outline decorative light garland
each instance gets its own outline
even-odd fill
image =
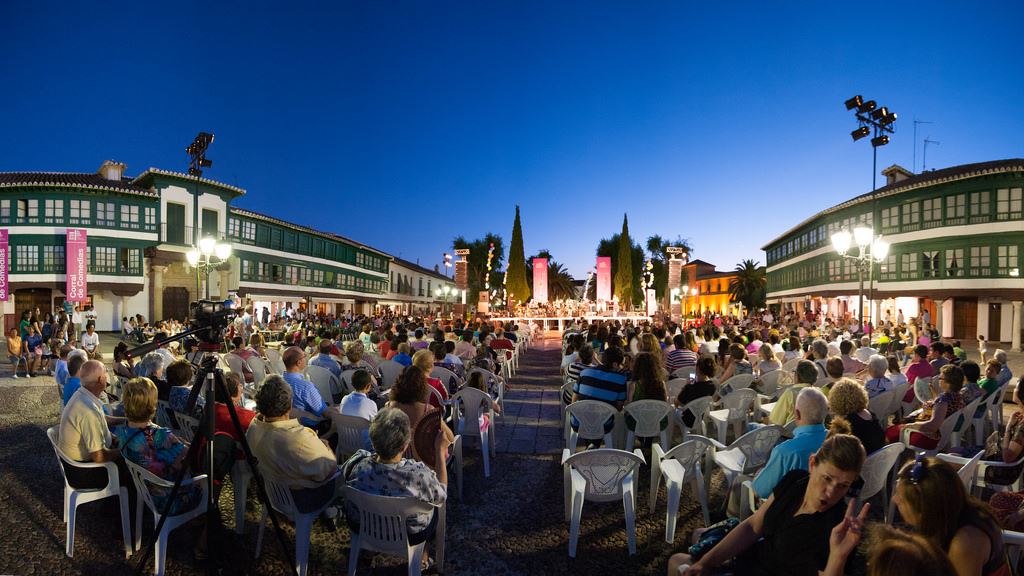
[[[494,244],[490,242],[488,253],[486,266],[485,285],[485,289],[489,291],[490,289],[489,278],[492,266],[492,261],[494,248]]]

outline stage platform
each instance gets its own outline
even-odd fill
[[[557,331],[563,331],[566,324],[571,322],[580,318],[584,318],[589,322],[596,320],[614,320],[639,322],[652,320],[650,316],[636,315],[602,316],[604,315],[588,315],[584,316],[556,317],[493,317],[489,319],[490,321],[511,322],[519,324],[530,322],[531,323],[539,323],[544,330],[553,329],[553,327],[549,327],[549,323],[557,323]]]

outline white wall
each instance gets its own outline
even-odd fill
[[[161,190],[161,214],[166,215],[168,202],[185,205],[185,227],[194,227],[194,195],[190,189],[172,185]],[[219,196],[209,193],[203,193],[199,198],[200,221],[203,208],[218,211],[218,228],[223,235],[227,233],[227,204]]]
[[[1001,306],[1000,333],[999,342],[1012,342],[1013,322],[1013,310],[1012,303],[1008,301],[1003,301]]]
[[[941,338],[952,338],[953,334],[954,312],[954,299],[948,298],[943,300],[941,306],[942,325],[940,329]]]

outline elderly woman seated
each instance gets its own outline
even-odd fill
[[[135,376],[148,378],[156,385],[158,392],[158,399],[167,401],[169,397],[170,387],[167,383],[164,376],[165,360],[162,354],[155,352],[150,352],[143,357],[141,361],[134,365],[133,370]]]
[[[334,498],[340,487],[336,481],[338,468],[334,453],[324,441],[320,439],[312,429],[302,425],[298,420],[290,417],[292,406],[292,387],[279,375],[270,375],[264,381],[256,397],[258,415],[251,423],[245,435],[254,455],[259,461],[262,470],[291,489],[296,506],[300,512],[309,512],[319,509]]]
[[[876,354],[869,357],[867,365],[868,377],[865,382],[864,386],[870,399],[893,389],[894,385],[891,379],[886,376],[889,366],[889,362],[887,358],[880,355]]]
[[[910,444],[916,447],[931,450],[936,448],[940,439],[940,429],[946,418],[964,408],[964,402],[960,392],[964,382],[964,375],[962,370],[957,366],[949,364],[942,367],[940,371],[939,382],[942,392],[933,402],[926,403],[916,422],[890,426],[886,431],[887,442],[895,442],[900,440],[902,429],[907,428],[913,430],[909,438]]]
[[[409,417],[400,409],[388,407],[380,411],[370,425],[369,434],[375,454],[365,450],[357,451],[342,467],[342,475],[349,486],[370,494],[397,497],[413,497],[435,506],[441,506],[446,502],[447,473],[445,462],[445,454],[452,441],[450,434],[443,428],[438,431],[435,441],[436,460],[432,468],[422,462],[403,457],[412,441]],[[433,539],[439,517],[436,513],[411,516],[407,521],[410,544],[418,544]],[[358,514],[353,507],[346,505],[346,513],[351,531],[358,533],[359,527],[356,521]],[[426,550],[423,557],[424,570],[431,565]]]

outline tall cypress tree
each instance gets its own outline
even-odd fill
[[[627,310],[632,308],[633,295],[632,241],[629,235],[628,226],[628,217],[625,213],[619,240],[617,269],[614,277],[615,293],[619,299],[619,305],[621,309]]]
[[[527,272],[523,239],[520,217],[519,206],[517,205],[509,253],[506,288],[515,301],[522,302],[529,300],[531,294],[530,285],[527,280]]]

